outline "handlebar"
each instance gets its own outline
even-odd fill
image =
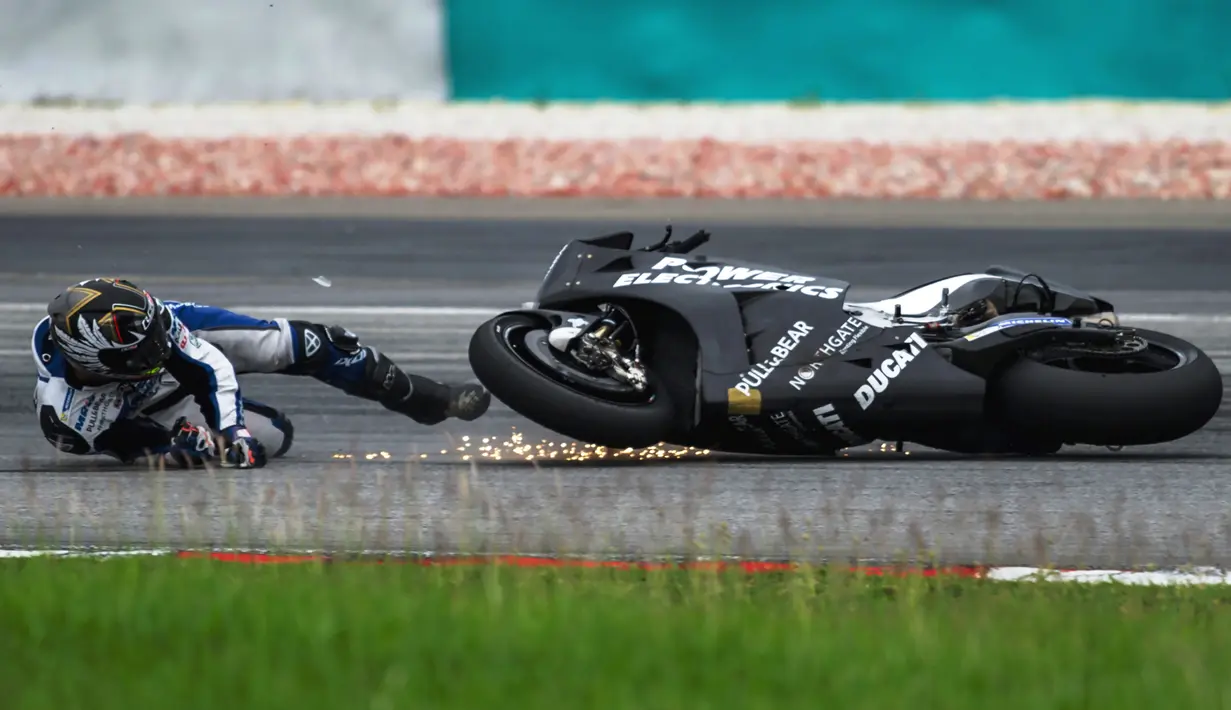
[[[711,235],[703,230],[701,230],[690,237],[677,244],[674,253],[682,254],[691,252],[703,244],[709,241]]]
[[[672,227],[668,224],[664,238],[654,245],[643,248],[642,251],[650,252],[659,251],[664,253],[685,254],[690,252],[709,241],[711,234],[704,230],[700,230],[691,236],[679,242],[669,242],[672,231]]]

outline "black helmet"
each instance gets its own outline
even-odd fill
[[[123,279],[98,278],[84,281],[70,287],[51,301],[48,307],[51,337],[68,361],[87,372],[113,379],[143,379],[158,374],[171,352],[172,345],[168,331],[170,315],[159,301],[142,289]]]

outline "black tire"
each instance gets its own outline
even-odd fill
[[[1137,329],[1136,334],[1148,342],[1147,359],[1160,366],[1155,371],[1110,373],[1060,367],[1030,359],[1019,360],[989,384],[988,412],[1012,433],[1035,441],[1110,446],[1146,445],[1173,441],[1189,435],[1205,426],[1216,415],[1223,397],[1222,376],[1210,358],[1193,344],[1167,334]]]
[[[529,339],[543,338],[553,325],[547,318],[533,313],[508,312],[486,321],[474,332],[469,345],[469,358],[472,371],[494,397],[525,417],[560,434],[588,443],[615,448],[643,448],[668,440],[674,427],[674,406],[666,389],[649,373],[649,395],[642,395],[641,402],[629,397],[624,401],[605,399],[572,386],[529,353]]]

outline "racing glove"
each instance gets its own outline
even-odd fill
[[[253,438],[248,430],[241,426],[233,426],[228,428],[221,433],[221,441],[218,446],[220,453],[220,466],[227,468],[237,468],[241,469],[258,468],[265,466],[267,459],[266,451],[263,446],[257,439]]]
[[[217,447],[215,439],[209,430],[189,423],[186,417],[181,417],[172,425],[170,449],[164,454],[164,459],[168,466],[174,466],[183,468],[202,467],[217,458]]]

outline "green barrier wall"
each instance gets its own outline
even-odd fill
[[[1080,97],[1215,100],[1231,97],[1231,0],[743,0],[445,0],[448,61],[454,99],[567,100],[915,100],[1056,99]]]

